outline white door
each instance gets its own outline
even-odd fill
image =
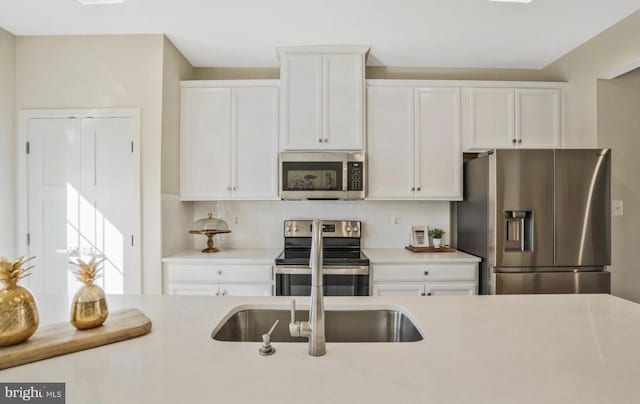
[[[514,89],[508,88],[468,88],[469,104],[467,123],[468,132],[467,149],[472,150],[484,150],[494,148],[508,148],[514,146],[515,136],[515,112]]]
[[[79,226],[79,196],[78,191],[81,187],[81,141],[82,129],[81,120],[61,118],[59,119],[30,119],[26,121],[27,140],[29,144],[29,152],[27,156],[28,172],[28,254],[36,257],[34,264],[36,268],[26,280],[33,291],[66,293],[69,289],[72,277],[68,270],[68,255],[56,251],[76,247],[80,245]]]
[[[243,199],[277,199],[278,189],[278,88],[274,87],[238,87],[233,90],[233,152],[232,189],[234,198]]]
[[[416,197],[427,199],[462,200],[462,162],[461,139],[460,90],[456,88],[420,88],[415,91],[416,102],[415,125]]]
[[[68,260],[78,256],[87,261],[93,255],[106,258],[103,267],[103,275],[97,282],[108,293],[140,293],[140,238],[139,161],[137,147],[138,119],[133,117],[97,117],[93,118],[28,119],[26,125],[29,154],[27,158],[28,182],[28,223],[30,239],[29,254],[40,258],[31,280],[31,286],[36,292],[53,293],[74,293],[80,285],[69,271]]]
[[[555,89],[518,89],[516,92],[516,137],[518,147],[527,148],[547,148],[559,147],[561,127],[560,116],[560,108],[561,90]]]
[[[426,293],[428,296],[449,295],[473,295],[477,294],[477,287],[475,283],[462,283],[459,282],[455,283],[426,283]]]
[[[282,140],[281,145],[283,149],[287,150],[321,149],[323,144],[322,113],[323,87],[322,81],[323,77],[323,60],[321,55],[288,55],[282,59],[281,73],[281,84],[282,88],[281,101],[281,132]]]
[[[323,81],[324,95],[323,116],[324,126],[323,144],[324,149],[341,150],[359,150],[363,149],[364,129],[364,63],[363,56],[359,54],[324,55]]]
[[[404,199],[413,197],[414,179],[414,127],[413,123],[414,111],[413,89],[406,87],[368,87],[367,92],[367,131],[368,175],[368,199]]]
[[[401,284],[383,283],[374,283],[373,288],[373,296],[425,296],[425,287],[424,283],[405,283]]]
[[[231,191],[231,88],[184,88],[182,92],[181,108],[181,200],[207,200],[231,197]]]

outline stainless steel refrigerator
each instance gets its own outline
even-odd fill
[[[538,149],[534,150],[497,150],[464,162],[464,200],[457,205],[457,249],[482,257],[479,288],[483,294],[582,293],[610,293],[610,273],[605,269],[610,263],[610,230],[611,204],[610,199],[611,153],[609,149]]]

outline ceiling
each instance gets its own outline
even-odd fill
[[[18,35],[51,35],[165,33],[194,66],[245,67],[276,67],[277,63],[274,47],[284,45],[325,44],[364,44],[372,47],[368,65],[448,67],[541,68],[640,8],[640,0],[535,0],[529,4],[490,2],[486,0],[192,0],[127,0],[125,4],[84,6],[73,0],[1,0],[0,5],[0,26]]]

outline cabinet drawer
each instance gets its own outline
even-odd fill
[[[260,284],[256,285],[250,284],[220,284],[220,295],[225,296],[273,296],[273,284]]]
[[[173,295],[218,295],[219,291],[218,285],[214,285],[188,284],[169,284],[166,293]]]
[[[166,274],[167,282],[180,283],[269,283],[272,281],[272,265],[211,265],[181,264],[168,264]]]
[[[396,264],[392,265],[373,265],[373,277],[374,281],[462,281],[475,281],[477,274],[477,264]]]

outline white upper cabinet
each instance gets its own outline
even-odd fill
[[[368,199],[394,199],[457,200],[461,199],[461,172],[462,166],[460,89],[453,87],[421,87],[421,81],[398,81],[391,83],[386,80],[370,80],[367,89],[367,113]]]
[[[181,200],[212,200],[241,199],[248,200],[277,199],[278,111],[278,81],[211,81],[190,82],[182,82],[181,139]]]
[[[183,88],[181,99],[181,182],[181,199],[186,200],[204,200],[216,196],[230,196],[231,172],[231,88]]]
[[[562,131],[562,95],[564,84],[560,83],[538,83],[530,88],[504,87],[505,83],[500,84],[494,83],[495,87],[468,87],[464,89],[467,102],[467,108],[464,119],[466,128],[465,145],[465,151],[481,151],[496,148],[551,148],[560,147]]]
[[[362,46],[305,46],[277,48],[281,69],[280,73],[282,93],[280,98],[281,118],[281,149],[286,150],[362,150],[364,143],[364,73],[366,58],[369,48]]]
[[[534,148],[559,147],[560,143],[561,123],[560,118],[561,104],[560,106],[561,92],[557,89],[518,89],[516,92],[516,120],[515,131],[517,146],[525,148]]]
[[[406,199],[414,197],[414,113],[414,92],[412,87],[367,87],[367,147],[368,169],[368,197],[374,199]]]
[[[416,110],[415,121],[415,163],[415,189],[417,197],[427,199],[462,200],[462,170],[460,92],[459,88],[435,88],[419,88],[415,90],[415,106]]]
[[[468,127],[470,142],[473,148],[486,149],[512,147],[515,136],[515,109],[515,90],[511,88],[469,88],[468,93],[469,106],[468,113]]]

